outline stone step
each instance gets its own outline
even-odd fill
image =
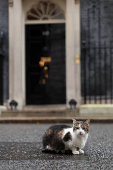
[[[79,109],[73,110],[65,109],[67,110],[42,110],[34,111],[36,110],[31,111],[27,110],[29,111],[24,110],[20,111],[13,111],[9,110],[3,111],[1,113],[1,117],[72,117],[79,116]]]
[[[72,123],[72,118],[74,118],[78,120],[83,120],[90,119],[92,123],[93,122],[97,122],[101,123],[105,122],[108,123],[113,123],[113,116],[112,112],[95,112],[94,106],[91,110],[91,106],[84,106],[79,109],[72,110],[64,108],[65,107],[60,108],[62,107],[36,107],[35,109],[30,107],[20,111],[3,110],[1,111],[0,120],[1,123]],[[98,107],[96,105],[96,110]],[[102,109],[102,107],[98,108],[101,109],[100,108]],[[103,108],[105,109],[104,106]],[[81,110],[82,108],[82,112]],[[111,111],[111,108],[110,109]]]
[[[81,117],[79,118],[83,117],[87,118],[89,117],[94,118],[92,117],[97,118],[101,117],[100,118],[104,117],[111,118],[113,117],[113,113],[105,112],[107,113],[102,112],[98,113],[100,112],[95,113],[97,112],[93,113],[95,112],[86,112],[86,111],[81,113],[81,110],[77,109],[73,110],[68,109],[64,110],[42,110],[34,111],[36,110],[31,111],[27,110],[29,111],[25,110],[19,111],[3,110],[1,112],[0,117]]]
[[[3,117],[1,118],[0,119],[0,123],[71,123],[72,125],[72,118],[74,117]],[[100,118],[94,117],[96,118],[92,117],[76,117],[76,120],[87,120],[85,119],[90,118],[91,123],[113,123],[113,116],[112,118],[108,118],[106,117],[102,118],[98,117]]]

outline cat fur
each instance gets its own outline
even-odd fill
[[[90,120],[82,121],[76,121],[74,118],[73,120],[73,126],[61,125],[54,125],[48,128],[43,137],[43,150],[41,151],[46,152],[63,153],[67,153],[71,151],[74,154],[84,154],[83,148],[84,148],[88,138],[89,126]]]

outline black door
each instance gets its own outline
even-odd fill
[[[41,25],[26,25],[26,103],[27,105],[48,104],[62,104],[66,103],[66,99],[65,74],[65,24],[45,24]]]

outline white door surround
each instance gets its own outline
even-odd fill
[[[26,106],[25,91],[25,24],[40,24],[57,23],[66,23],[66,77],[66,96],[67,106],[70,99],[75,99],[78,103],[78,107],[80,106],[81,94],[80,95],[81,89],[80,84],[80,65],[77,61],[75,63],[76,57],[80,56],[80,3],[75,4],[75,0],[50,0],[50,2],[57,5],[61,8],[64,13],[64,18],[55,19],[54,16],[50,16],[50,18],[46,20],[46,15],[43,21],[38,15],[36,16],[35,13],[30,13],[32,17],[36,17],[38,18],[34,20],[27,20],[29,19],[25,17],[28,16],[28,12],[32,12],[29,10],[41,1],[40,0],[13,0],[11,1],[9,0],[9,100],[15,99],[19,104],[19,110],[23,109],[24,106]],[[58,17],[60,12],[59,11],[55,17]],[[44,2],[46,2],[46,0],[41,0]]]

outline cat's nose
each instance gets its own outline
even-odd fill
[[[82,135],[82,132],[80,130],[79,134]]]

